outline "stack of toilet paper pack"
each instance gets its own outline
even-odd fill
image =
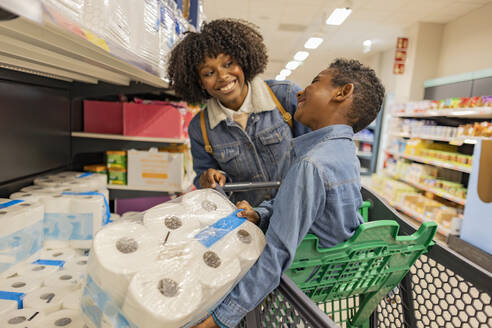
[[[49,247],[66,247],[87,248],[91,246],[94,234],[104,225],[110,222],[110,217],[108,200],[108,191],[105,187],[105,176],[94,174],[88,174],[77,172],[63,172],[58,174],[35,179],[36,185],[25,187],[19,192],[10,195],[11,199],[40,203],[44,206],[44,246]]]
[[[250,222],[237,216],[238,211],[228,199],[212,189],[193,191],[134,216],[127,215],[101,229],[95,236],[89,259],[87,280],[81,301],[84,320],[89,327],[138,327],[142,328],[187,327],[202,319],[215,304],[219,302],[256,261],[265,246],[265,238],[260,229]]]
[[[27,260],[23,261],[0,273],[0,327],[5,328],[53,328],[57,327],[80,328],[86,328],[81,313],[80,304],[83,282],[86,276],[88,259],[81,250],[69,248],[43,248]]]
[[[0,273],[33,255],[41,249],[43,240],[43,224],[44,208],[42,204],[38,203],[33,203],[20,200],[0,199]]]

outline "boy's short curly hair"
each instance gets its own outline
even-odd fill
[[[339,87],[349,83],[353,83],[354,87],[352,108],[348,115],[348,119],[351,121],[354,132],[357,132],[367,127],[377,116],[382,106],[385,93],[385,89],[381,82],[377,77],[374,70],[361,64],[358,60],[337,59],[330,64],[329,68],[332,72],[332,81],[333,85]]]
[[[175,91],[178,96],[191,103],[200,103],[211,97],[200,87],[199,80],[198,66],[205,61],[206,57],[214,58],[221,54],[226,54],[232,57],[242,69],[247,83],[258,74],[264,72],[268,61],[267,51],[262,36],[254,25],[245,21],[233,19],[218,19],[203,24],[200,32],[190,32],[175,46],[171,52],[168,64],[168,77],[170,81],[170,85]]]

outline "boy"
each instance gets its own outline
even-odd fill
[[[313,233],[319,237],[320,247],[327,248],[348,240],[363,221],[357,210],[362,204],[362,197],[360,191],[360,166],[355,146],[352,140],[353,134],[368,126],[376,117],[381,107],[384,96],[384,88],[372,69],[365,67],[355,60],[338,59],[318,75],[306,89],[298,93],[298,106],[295,116],[296,120],[314,130],[293,140],[294,163],[290,168],[274,200],[264,202],[254,210],[247,202],[239,202],[237,206],[246,210],[240,214],[259,225],[266,233],[267,244],[257,262],[218,306],[213,311],[211,316],[196,327],[202,328],[215,327],[235,327],[246,314],[257,306],[279,283],[281,275],[291,264],[297,247],[308,232]]]

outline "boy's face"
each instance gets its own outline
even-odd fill
[[[224,54],[220,54],[214,58],[207,57],[204,62],[198,67],[198,71],[200,78],[200,85],[206,90],[210,96],[217,98],[223,105],[231,109],[237,110],[242,104],[247,94],[247,86],[242,68],[238,64],[231,56]]]
[[[298,104],[294,117],[297,121],[309,127],[313,130],[319,128],[318,123],[321,115],[330,115],[330,102],[337,92],[337,88],[332,85],[332,75],[329,69],[326,69],[318,74],[313,80],[311,84],[297,94]]]

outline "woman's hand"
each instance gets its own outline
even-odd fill
[[[195,326],[191,327],[194,328],[219,328],[219,327],[214,320],[212,316],[207,317],[204,321],[203,321],[199,324]]]
[[[215,188],[217,182],[222,187],[225,183],[226,182],[226,178],[224,174],[219,171],[215,169],[210,168],[202,173],[200,176],[199,182],[201,187],[204,188]]]
[[[247,201],[243,200],[244,201],[240,201],[235,205],[240,209],[241,209],[245,210],[240,212],[236,215],[239,217],[243,217],[247,219],[249,221],[255,224],[258,224],[259,220],[260,219],[258,214],[253,208]]]

